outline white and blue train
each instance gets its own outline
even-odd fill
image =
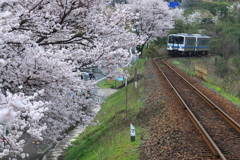
[[[177,34],[172,34],[168,35],[167,44],[167,50],[169,55],[174,56],[199,56],[208,55],[209,51],[209,47],[210,37],[200,34],[191,34],[183,33],[179,33]]]

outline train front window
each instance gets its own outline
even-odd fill
[[[168,41],[168,43],[174,43],[174,38],[175,40],[174,36],[169,36]]]
[[[183,44],[184,40],[184,38],[182,37],[177,38],[179,39],[179,44]]]
[[[184,37],[173,36],[169,36],[168,41],[168,43],[183,44],[184,41]]]

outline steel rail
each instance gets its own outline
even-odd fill
[[[215,109],[216,112],[224,119],[234,128],[240,133],[240,125],[233,119],[228,115],[220,108],[215,104],[207,97],[200,91],[189,82],[177,72],[170,66],[162,60],[164,63],[165,64],[175,72],[189,87],[193,88],[193,89],[195,92],[196,93],[206,102],[214,109]]]
[[[203,137],[205,141],[216,158],[224,160],[226,160],[226,159],[220,150],[214,142],[207,132],[192,112],[188,106],[179,94],[167,77],[162,70],[157,64],[155,60],[157,59],[154,59],[154,62],[155,64],[159,69],[170,86],[173,90],[176,96],[180,102],[184,107],[186,109],[189,116],[191,120],[199,131]],[[173,71],[176,73],[178,73],[175,70]],[[173,68],[171,67],[170,67],[171,69]],[[163,62],[166,64],[164,61]],[[182,76],[181,77],[184,79]],[[169,66],[168,64],[167,66]]]

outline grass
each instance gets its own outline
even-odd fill
[[[240,99],[235,96],[232,95],[228,93],[224,90],[217,86],[211,83],[202,82],[203,84],[209,88],[210,88],[227,99],[233,103],[239,106],[240,108]]]
[[[195,75],[194,71],[191,69],[184,67],[183,63],[181,61],[177,60],[173,60],[172,63],[177,66],[181,69],[185,71],[188,75],[192,76]]]
[[[146,61],[146,59],[138,59],[138,61],[129,68],[127,69],[129,73],[130,77],[127,78],[130,79],[134,77],[135,67],[135,65],[137,69],[137,73],[141,73],[142,72],[144,68],[144,64]],[[122,81],[110,80],[110,82],[107,78],[106,80],[104,80],[100,82],[99,82],[97,86],[101,88],[115,88],[120,86],[124,83],[126,83]]]
[[[144,105],[142,101],[140,100],[142,95],[143,90],[143,80],[138,80],[138,88],[135,88],[134,83],[131,83],[126,87],[120,89],[115,93],[107,97],[106,101],[101,105],[101,109],[92,122],[99,122],[99,124],[92,126],[88,126],[85,131],[81,133],[73,143],[73,146],[68,146],[64,160],[124,160],[124,159],[129,160],[139,159],[140,134],[140,127],[138,121],[136,117],[138,114],[140,107]],[[136,130],[136,140],[133,142],[130,141],[130,123],[133,124]],[[145,60],[140,59],[136,64],[139,72],[143,70]],[[129,72],[132,78],[132,73],[134,73],[134,66],[133,68],[129,68]],[[104,86],[104,81],[103,83],[99,86]]]
[[[175,59],[172,63],[177,66],[180,67],[178,66],[182,63],[180,61],[176,60]]]
[[[97,86],[101,88],[116,88],[116,87],[121,85],[125,82],[122,81],[112,80],[105,79],[107,80],[104,80],[100,82],[99,82]]]
[[[160,67],[165,67],[165,65],[160,65]]]

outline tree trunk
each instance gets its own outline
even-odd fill
[[[141,45],[138,46],[140,46],[138,50],[139,53],[140,51],[140,53],[139,57],[142,58],[143,51],[145,44],[145,43]]]

